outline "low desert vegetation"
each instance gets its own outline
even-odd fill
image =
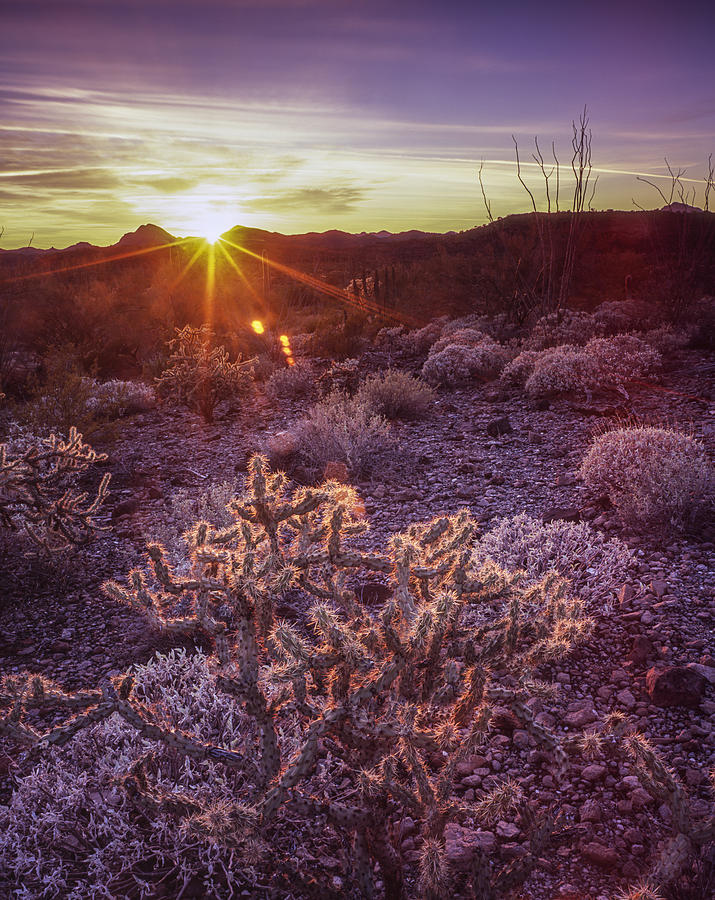
[[[240,356],[232,362],[225,348],[214,343],[215,336],[209,327],[204,325],[200,328],[187,327],[176,330],[176,337],[169,342],[170,354],[167,367],[157,381],[157,389],[159,393],[199,413],[207,424],[213,422],[217,407],[223,402],[237,399],[248,391],[252,383],[252,360],[243,360]]]
[[[186,577],[174,575],[161,545],[148,545],[148,565],[130,572],[126,586],[107,581],[105,591],[113,600],[136,609],[157,632],[172,640],[198,638],[211,643],[207,653],[172,650],[102,685],[72,694],[39,675],[5,675],[0,686],[0,701],[13,712],[2,720],[2,730],[22,747],[12,800],[0,808],[0,857],[2,868],[27,897],[155,896],[164,882],[213,897],[262,888],[301,895],[402,897],[507,896],[524,883],[537,863],[564,838],[555,809],[511,780],[497,781],[472,800],[455,793],[457,771],[511,717],[557,784],[565,783],[570,756],[593,759],[607,753],[636,774],[649,793],[670,808],[675,830],[653,867],[653,891],[677,878],[704,832],[681,785],[649,742],[616,711],[588,735],[564,739],[553,726],[537,721],[533,706],[556,689],[536,675],[538,667],[557,661],[590,635],[586,597],[610,562],[626,567],[628,555],[582,528],[542,527],[525,518],[509,522],[479,544],[475,522],[466,510],[411,526],[391,538],[380,552],[364,552],[357,540],[367,529],[355,489],[335,482],[290,491],[285,475],[270,472],[264,458],[251,459],[246,490],[227,504],[232,523],[199,521],[187,533]],[[505,866],[488,848],[474,848],[474,861],[467,868],[450,865],[447,846],[463,825],[492,828],[515,822],[528,836],[527,852]],[[356,589],[362,580],[380,577],[387,599],[375,610],[361,604]],[[277,615],[280,601],[298,590],[307,601],[303,615],[290,623]],[[590,566],[574,573],[581,591],[552,567],[565,567],[586,548]],[[393,842],[409,816],[416,852],[404,858]],[[334,846],[335,864],[326,867],[320,847]],[[173,619],[170,611],[177,603],[186,613]],[[509,568],[493,561],[507,552]],[[510,567],[524,561],[527,574]]]
[[[268,396],[274,400],[283,399],[304,399],[313,397],[317,392],[316,378],[317,374],[311,365],[305,362],[300,362],[292,366],[280,368],[274,371],[265,383],[265,389]]]
[[[429,384],[436,387],[446,387],[469,383],[474,380],[488,381],[497,377],[510,358],[510,352],[486,335],[481,335],[477,343],[462,344],[455,340],[443,338],[432,347],[422,369],[422,377]],[[448,340],[447,344],[442,344],[442,340]],[[473,340],[474,336],[465,339]]]
[[[619,334],[608,338],[592,338],[583,346],[563,344],[541,350],[524,350],[504,367],[501,377],[502,385],[510,388],[522,386],[530,397],[546,397],[561,394],[625,388],[631,381],[653,376],[661,365],[661,356],[652,346],[638,336],[631,334]]]
[[[552,570],[569,579],[572,588],[579,593],[587,609],[610,609],[620,589],[633,567],[633,553],[623,542],[615,538],[609,539],[586,523],[559,521],[544,523],[523,513],[504,520],[477,541],[473,553],[474,564],[481,564],[490,559],[507,570],[523,572],[526,584],[535,583]]]
[[[292,455],[303,465],[317,474],[323,472],[329,463],[343,463],[354,477],[359,477],[385,464],[389,455],[396,448],[396,440],[386,419],[377,414],[358,399],[339,392],[334,392],[310,409],[307,415],[298,422],[293,432],[294,444]]]
[[[669,429],[647,426],[624,428],[608,431],[596,438],[582,463],[581,474],[587,487],[596,494],[606,494],[625,521],[640,527],[660,528],[669,526],[678,529],[691,525],[712,506],[715,489],[715,476],[712,465],[702,445],[690,436]]]
[[[420,379],[400,370],[390,370],[369,376],[361,385],[356,394],[357,403],[374,414],[389,420],[404,419],[421,419],[428,415],[435,398],[434,391]]]
[[[90,540],[96,528],[94,515],[106,496],[110,477],[107,473],[101,478],[95,497],[90,500],[86,492],[76,489],[77,477],[107,457],[83,442],[83,436],[71,427],[68,437],[64,439],[54,434],[42,440],[26,433],[16,436],[13,444],[0,444],[0,526],[19,532],[31,539],[36,547],[47,552],[60,550],[70,545],[80,545]]]
[[[475,526],[466,511],[412,527],[392,539],[384,554],[365,554],[349,545],[366,528],[351,488],[329,483],[318,489],[287,493],[285,476],[271,474],[260,457],[251,461],[248,492],[230,504],[235,525],[226,529],[199,522],[190,536],[191,579],[174,581],[160,545],[149,545],[152,577],[139,569],[129,574],[128,588],[108,582],[108,595],[143,611],[153,626],[169,635],[210,634],[214,648],[210,657],[165,656],[122,677],[111,689],[71,697],[43,679],[7,677],[2,684],[2,697],[13,697],[21,718],[9,731],[27,746],[26,769],[10,806],[1,809],[3,866],[29,888],[66,893],[125,890],[137,868],[145,874],[131,886],[149,897],[158,876],[166,873],[216,895],[266,879],[274,886],[314,884],[325,891],[332,888],[319,864],[291,868],[289,846],[306,848],[330,830],[342,839],[341,886],[348,893],[373,894],[376,866],[388,897],[403,894],[408,876],[422,894],[439,896],[465,882],[447,866],[444,837],[450,824],[470,820],[488,824],[514,814],[522,795],[511,781],[499,785],[476,803],[464,805],[451,795],[457,764],[484,741],[495,705],[507,706],[546,754],[560,779],[567,756],[554,732],[536,723],[526,702],[537,683],[528,680],[540,658],[557,658],[588,633],[589,622],[565,581],[554,574],[526,589],[497,565],[469,568]],[[524,880],[552,837],[553,819],[532,800],[529,807],[535,854],[514,867],[493,870],[484,854],[475,875],[500,893]],[[391,597],[375,615],[359,604],[348,584],[357,572],[382,573],[391,587]],[[390,833],[409,812],[421,838],[420,861],[409,872],[392,848]],[[84,711],[43,735],[21,722],[25,711],[52,701]],[[314,598],[303,624],[278,619],[274,604],[282,594],[298,585]],[[461,626],[461,614],[470,603],[494,609],[490,621],[476,631]],[[92,823],[78,845],[68,839],[80,810],[94,794]],[[190,615],[172,620],[165,615],[166,596],[186,597]],[[427,757],[440,748],[444,763],[435,773]],[[319,750],[328,741],[329,756]]]

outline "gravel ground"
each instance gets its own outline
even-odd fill
[[[635,552],[637,564],[612,611],[592,610],[597,626],[588,642],[542,675],[560,685],[557,698],[533,709],[565,736],[590,729],[614,708],[625,712],[656,745],[688,787],[696,814],[713,812],[706,774],[715,763],[715,587],[715,525],[706,522],[697,533],[665,538],[626,530],[615,512],[587,494],[576,473],[592,437],[617,419],[686,428],[715,452],[715,383],[698,369],[704,357],[686,351],[658,385],[638,385],[617,402],[558,401],[540,410],[520,396],[500,397],[490,385],[440,392],[430,419],[393,426],[402,450],[402,465],[357,483],[371,526],[368,542],[376,547],[407,524],[467,506],[486,530],[500,518],[526,512],[539,519],[552,508],[571,509],[598,529],[624,540]],[[144,541],[166,514],[169,497],[180,488],[199,494],[212,482],[241,478],[251,453],[301,415],[301,403],[287,402],[277,406],[260,397],[227,412],[210,427],[188,412],[164,407],[127,420],[118,439],[105,448],[113,481],[103,523],[108,527],[88,550],[55,559],[50,567],[21,555],[15,542],[0,543],[4,558],[0,564],[0,665],[3,672],[41,671],[71,690],[88,686],[171,645],[157,640],[139,615],[104,598],[99,585],[109,577],[119,579],[141,560]],[[556,897],[607,898],[648,870],[669,833],[670,811],[647,796],[623,760],[607,754],[589,761],[572,757],[567,786],[554,783],[528,734],[518,729],[495,734],[481,756],[472,758],[462,773],[458,793],[470,800],[505,774],[519,778],[527,793],[559,803],[572,830],[567,840],[538,864],[520,896],[541,900]],[[648,669],[693,665],[710,681],[695,707],[655,705],[645,684]],[[521,855],[526,837],[518,824],[503,822],[484,839],[506,859]],[[470,833],[450,832],[449,852],[455,866],[469,854]],[[507,416],[513,431],[500,437],[489,437],[487,424]],[[413,836],[406,834],[402,848],[407,861],[417,850]]]

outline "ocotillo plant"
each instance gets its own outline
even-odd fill
[[[493,706],[507,707],[550,759],[556,777],[563,777],[566,756],[555,734],[535,721],[528,699],[549,690],[533,676],[535,664],[562,654],[588,630],[588,620],[563,579],[551,573],[540,584],[522,590],[519,577],[489,564],[474,572],[469,563],[477,527],[467,510],[411,527],[391,539],[384,554],[363,552],[352,541],[367,529],[354,489],[335,483],[289,493],[286,476],[269,472],[264,458],[252,458],[246,494],[228,504],[235,524],[219,530],[201,521],[186,535],[193,563],[190,578],[175,579],[158,544],[148,546],[150,571],[132,570],[127,588],[113,582],[104,585],[109,596],[143,611],[150,623],[167,636],[200,636],[212,640],[217,688],[235,700],[257,725],[259,751],[254,782],[226,801],[244,812],[231,818],[235,832],[248,826],[268,835],[287,821],[323,822],[351,846],[342,866],[351,896],[374,896],[376,867],[387,897],[448,897],[458,883],[480,897],[497,897],[524,879],[556,827],[545,811],[540,825],[532,828],[532,856],[495,871],[484,854],[477,852],[470,872],[456,877],[447,864],[446,829],[450,823],[494,823],[513,811],[519,788],[507,781],[470,804],[455,795],[456,767],[487,741]],[[24,721],[24,712],[44,691],[28,685],[16,692],[0,730],[28,744],[31,760],[47,745],[66,743],[80,730],[116,713],[147,740],[168,746],[174,754],[234,767],[246,766],[243,754],[162,726],[134,692],[131,674],[99,691],[59,700],[86,711],[42,735]],[[411,869],[403,862],[396,836],[398,821],[410,815],[419,831],[420,859]],[[374,612],[358,601],[356,589],[365,575],[382,578],[387,600]],[[313,601],[306,616],[290,622],[278,617],[278,604],[288,595]],[[132,778],[132,797],[147,809],[163,801],[145,779]],[[325,774],[326,759],[341,765],[341,783]],[[461,616],[468,608],[482,623],[466,628]],[[172,617],[170,608],[178,602],[186,614]],[[283,863],[272,863],[278,878]],[[332,891],[326,878],[322,896]]]

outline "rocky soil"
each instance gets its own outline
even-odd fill
[[[696,814],[709,811],[707,773],[715,761],[715,526],[707,522],[698,533],[665,536],[631,533],[605,503],[587,495],[576,474],[592,436],[618,419],[688,428],[715,453],[715,385],[696,352],[685,352],[658,385],[634,386],[629,399],[563,400],[538,408],[519,395],[503,398],[488,384],[440,393],[429,420],[393,425],[402,449],[401,464],[357,483],[371,526],[370,541],[377,545],[410,522],[468,506],[486,530],[500,518],[526,512],[535,517],[564,516],[590,521],[593,526],[626,541],[636,551],[637,567],[612,611],[591,610],[598,622],[587,644],[543,675],[560,685],[556,700],[539,702],[538,714],[564,736],[589,730],[611,710],[622,710],[655,743],[688,788]],[[119,437],[105,448],[113,482],[103,522],[108,528],[89,549],[45,563],[23,557],[15,541],[0,544],[0,665],[4,672],[39,671],[53,677],[67,689],[85,688],[170,645],[158,641],[139,615],[110,602],[99,589],[105,578],[120,578],[142,559],[143,542],[165,515],[169,496],[180,487],[201,493],[210,482],[242,477],[248,457],[301,415],[301,403],[272,404],[260,395],[206,427],[190,412],[164,407],[126,421]],[[482,755],[472,757],[460,771],[459,793],[469,800],[507,773],[520,779],[526,791],[558,802],[571,829],[566,839],[543,859],[524,887],[523,898],[609,898],[647,871],[669,831],[669,809],[652,801],[624,760],[606,753],[593,760],[572,758],[568,785],[558,785],[543,765],[528,733],[508,727],[495,734]],[[448,851],[454,866],[468,865],[477,843],[509,859],[522,854],[525,837],[518,819],[485,831],[450,826]],[[418,851],[408,820],[404,821],[402,850],[408,861]],[[0,772],[7,772],[14,748],[7,746]],[[508,418],[508,429],[498,428],[489,425]]]

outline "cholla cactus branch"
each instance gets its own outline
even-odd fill
[[[14,458],[10,458],[7,445],[0,445],[0,526],[23,531],[40,547],[47,552],[59,550],[67,546],[87,543],[98,528],[94,520],[94,515],[107,496],[110,476],[107,472],[101,479],[95,497],[91,501],[85,492],[77,492],[72,486],[72,479],[108,457],[104,454],[99,454],[84,442],[76,428],[71,428],[66,440],[54,434]]]
[[[353,491],[337,484],[289,493],[285,477],[271,473],[262,457],[251,460],[246,492],[229,504],[235,525],[219,529],[201,521],[185,534],[190,555],[187,579],[176,578],[160,545],[149,545],[147,566],[131,571],[126,587],[111,582],[104,587],[111,597],[140,609],[154,628],[168,635],[209,637],[215,650],[206,662],[215,692],[252,723],[251,782],[240,782],[247,795],[233,799],[255,812],[255,833],[266,836],[290,815],[313,816],[344,832],[358,853],[354,876],[365,891],[372,890],[372,868],[377,865],[387,893],[400,897],[404,888],[403,864],[389,836],[395,815],[409,813],[417,824],[425,850],[420,871],[423,893],[437,896],[452,885],[452,874],[444,864],[445,829],[450,822],[479,818],[489,822],[512,811],[516,793],[511,785],[502,786],[480,803],[459,802],[454,795],[456,766],[485,741],[496,702],[509,707],[540,746],[549,750],[560,773],[565,755],[554,733],[536,723],[526,700],[544,689],[534,679],[534,665],[550,653],[564,652],[583,635],[578,623],[581,611],[562,579],[549,575],[528,588],[494,564],[475,567],[472,561],[477,527],[467,511],[415,526],[391,539],[384,553],[365,553],[351,546],[351,539],[365,530]],[[248,754],[191,733],[190,724],[168,725],[128,677],[110,689],[70,698],[58,689],[33,682],[7,684],[0,693],[8,707],[1,728],[15,731],[32,749],[51,736],[32,732],[22,721],[25,709],[53,700],[83,712],[60,727],[51,740],[62,743],[112,713],[145,740],[185,760],[186,764],[218,765],[230,772],[245,772]],[[179,794],[163,798],[196,829],[226,836],[235,817],[229,810],[190,811]],[[288,622],[275,615],[280,595],[297,584],[316,598],[304,619]],[[373,611],[359,603],[354,578],[379,571],[389,590],[381,610]],[[146,810],[163,808],[148,774],[134,773]],[[476,611],[485,623],[476,627],[462,620]],[[445,763],[433,772],[434,753],[442,754]],[[487,864],[479,877],[493,879]],[[171,616],[177,602],[183,615]]]

